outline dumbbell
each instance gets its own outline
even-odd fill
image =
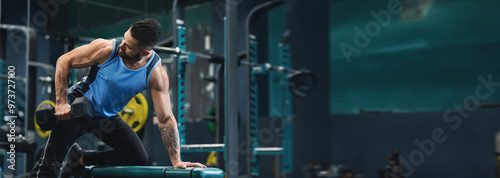
[[[79,97],[74,100],[71,106],[71,112],[72,118],[79,123],[82,124],[88,123],[94,116],[94,108],[92,102],[88,98],[84,97]],[[36,116],[36,122],[41,129],[46,131],[54,129],[52,128],[57,124],[58,120],[55,115],[55,108],[50,104],[44,104],[38,108],[35,114]]]

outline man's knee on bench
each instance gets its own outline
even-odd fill
[[[133,165],[143,166],[147,166],[149,162],[149,158],[147,154],[145,155],[135,156],[134,159],[133,163],[134,163]]]

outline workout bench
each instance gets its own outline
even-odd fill
[[[86,168],[74,174],[75,177],[91,177],[95,178],[110,177],[139,177],[143,178],[147,177],[156,178],[219,178],[224,178],[224,172],[217,168],[205,168],[191,167],[184,169],[175,169],[171,166],[86,166]]]

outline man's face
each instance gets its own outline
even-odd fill
[[[142,52],[141,51],[138,46],[138,41],[132,37],[130,33],[130,29],[126,31],[124,35],[122,44],[120,44],[119,48],[118,55],[124,59],[131,60],[139,61],[141,58],[140,53]]]

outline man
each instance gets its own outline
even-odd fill
[[[168,76],[162,66],[160,57],[152,50],[160,37],[160,24],[155,20],[148,19],[134,22],[125,33],[122,40],[112,40],[96,39],[87,45],[79,47],[61,56],[57,61],[55,81],[56,91],[56,109],[55,114],[59,121],[51,133],[40,158],[30,173],[30,177],[56,177],[62,162],[61,177],[66,177],[71,173],[83,168],[87,165],[148,165],[148,155],[141,141],[129,125],[124,122],[118,114],[135,95],[145,89],[150,89],[153,102],[158,119],[158,126],[161,133],[163,143],[169,154],[172,164],[175,168],[198,167],[207,167],[199,163],[183,162],[180,158],[179,136],[177,128],[177,123],[170,107],[169,84]],[[88,124],[80,124],[71,119],[71,104],[76,97],[86,96],[94,104],[95,116]],[[91,132],[113,149],[104,151],[84,151],[76,144],[71,145],[80,135]],[[82,68],[92,66],[88,76],[68,89],[68,75],[71,68]]]

